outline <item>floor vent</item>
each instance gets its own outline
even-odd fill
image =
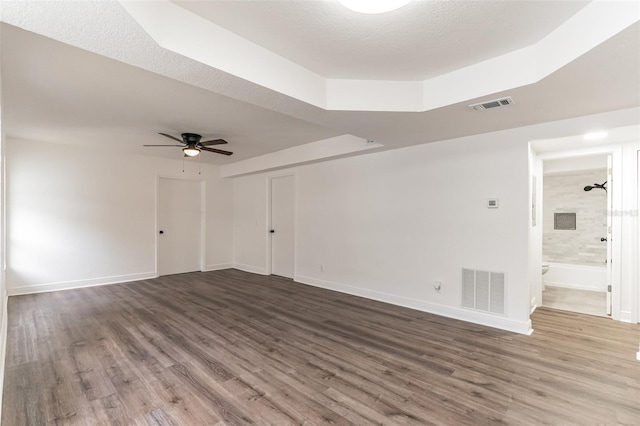
[[[462,268],[462,307],[498,314],[505,314],[505,273],[478,270]]]
[[[511,97],[505,97],[499,99],[491,100],[469,105],[472,110],[479,111],[505,106],[511,105],[515,103]]]

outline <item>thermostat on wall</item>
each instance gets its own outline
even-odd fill
[[[489,198],[487,202],[487,207],[490,208],[498,208],[499,203],[497,198]]]

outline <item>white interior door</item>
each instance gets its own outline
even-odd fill
[[[272,274],[289,278],[293,278],[294,274],[294,182],[293,175],[271,178],[271,227],[270,231],[271,241],[271,266]]]
[[[607,269],[607,286],[606,309],[607,315],[611,316],[612,312],[612,231],[612,217],[611,212],[613,211],[612,196],[613,191],[612,172],[612,157],[610,154],[607,158],[607,211],[607,233],[606,237],[607,257],[606,263]]]
[[[169,275],[197,271],[201,271],[201,183],[197,181],[163,178],[159,178],[158,243],[158,275]]]

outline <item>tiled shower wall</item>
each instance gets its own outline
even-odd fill
[[[606,235],[607,210],[606,205],[606,194],[604,190],[594,189],[588,192],[582,190],[586,185],[601,184],[607,179],[606,169],[595,169],[544,175],[543,190],[543,261],[560,263],[584,265],[604,265],[606,260],[606,243],[599,240]],[[554,230],[554,213],[564,213],[576,212],[576,230]]]

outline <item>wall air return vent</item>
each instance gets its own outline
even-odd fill
[[[505,314],[505,273],[497,272],[492,272],[463,268],[462,271],[462,307],[497,314]]]
[[[489,109],[506,106],[514,104],[514,100],[510,97],[505,97],[499,99],[491,100],[469,105],[469,107],[473,110],[479,111]]]

